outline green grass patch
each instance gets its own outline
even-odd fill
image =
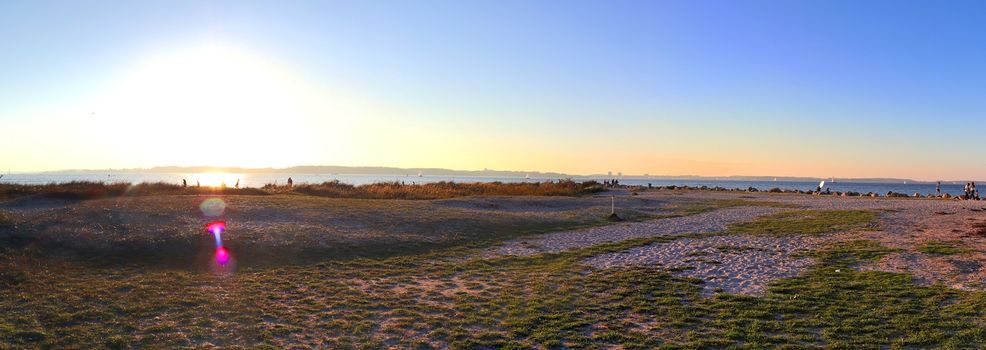
[[[586,257],[676,239],[665,237],[607,244],[564,253],[494,259],[461,260],[468,251],[382,259],[361,259],[268,269],[248,269],[224,278],[205,273],[171,272],[129,268],[95,269],[66,265],[40,271],[37,264],[5,265],[31,275],[15,290],[0,290],[0,341],[14,347],[198,347],[207,343],[222,347],[288,348],[293,346],[344,348],[495,348],[518,349],[540,348],[631,349],[775,348],[976,348],[986,344],[986,294],[932,286],[918,286],[905,274],[855,271],[852,267],[878,258],[891,250],[870,241],[847,242],[813,254],[819,263],[802,276],[776,281],[763,298],[722,294],[703,298],[700,281],[677,277],[657,268],[590,269],[578,263]]]
[[[982,348],[986,341],[986,293],[960,291],[939,285],[919,286],[906,274],[856,271],[854,267],[873,261],[892,251],[872,241],[844,242],[810,254],[818,264],[798,277],[774,281],[765,297],[729,295],[702,296],[702,281],[680,277],[658,267],[636,267],[596,270],[580,264],[585,258],[661,242],[723,234],[711,233],[627,240],[571,251],[522,257],[476,258],[480,250],[471,244],[450,245],[442,249],[418,251],[395,244],[385,245],[402,254],[371,252],[369,246],[350,246],[368,256],[257,266],[244,265],[232,275],[217,275],[203,269],[149,268],[136,257],[128,264],[94,266],[52,255],[24,252],[0,254],[0,348],[183,348],[187,347],[375,349],[379,348],[524,349],[578,348],[583,349],[733,349]],[[485,212],[474,203],[345,200],[300,196],[228,197],[242,220],[250,217],[298,219],[313,216],[329,219],[340,227],[357,222],[358,229],[384,233],[370,238],[368,242],[431,234],[430,239],[458,234],[491,241],[571,222],[566,216],[598,212],[596,205],[533,213]],[[797,211],[766,216],[750,223],[731,226],[728,233],[775,234],[824,233],[871,225],[877,214],[860,211]],[[47,212],[51,220],[72,220],[76,215],[98,223],[119,223],[118,214],[79,215],[104,212],[102,206],[70,208],[74,213]],[[175,203],[140,200],[148,207],[125,214],[146,220]],[[746,200],[703,204],[706,208],[751,205]],[[749,248],[720,246],[716,249],[740,253]]]
[[[973,348],[982,346],[986,340],[983,315],[986,310],[986,295],[980,292],[964,292],[942,286],[918,286],[908,274],[880,272],[860,272],[852,268],[862,263],[872,261],[892,250],[871,241],[851,241],[815,254],[819,264],[802,276],[778,281],[771,287],[769,295],[762,301],[746,300],[741,312],[754,317],[744,317],[731,321],[743,326],[725,332],[767,347],[775,347],[782,344],[795,345],[797,341],[807,345],[837,348]],[[726,305],[719,305],[727,310],[734,309],[733,300]]]
[[[777,213],[761,217],[749,222],[737,223],[729,225],[727,234],[772,235],[815,235],[860,228],[875,222],[878,214],[870,211],[856,210],[797,210]]]
[[[964,254],[973,252],[973,250],[963,246],[961,241],[954,240],[950,241],[926,241],[915,247],[915,250],[926,254],[933,255],[942,256]]]
[[[668,209],[672,209],[680,216],[694,215],[713,211],[721,209],[748,206],[772,207],[777,208],[796,208],[799,206],[789,204],[770,201],[739,199],[718,199],[714,200],[709,200],[676,204],[669,206]]]

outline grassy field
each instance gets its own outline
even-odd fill
[[[677,277],[657,268],[592,269],[580,263],[591,256],[695,235],[642,239],[602,245],[564,253],[492,259],[475,258],[482,247],[468,242],[475,237],[490,243],[515,236],[578,226],[604,224],[610,198],[485,197],[432,201],[368,201],[295,196],[227,196],[231,224],[257,215],[262,222],[302,222],[363,223],[369,226],[332,233],[349,237],[358,253],[314,261],[281,254],[277,264],[243,264],[235,274],[215,274],[199,269],[152,264],[131,254],[93,264],[94,257],[58,253],[42,246],[7,249],[0,261],[0,348],[196,347],[380,349],[390,347],[424,349],[624,348],[628,349],[731,348],[977,348],[986,342],[986,295],[938,286],[918,286],[905,274],[857,271],[852,268],[891,251],[872,241],[844,242],[814,253],[819,264],[801,276],[775,282],[764,298],[729,295],[701,296],[701,281]],[[878,218],[867,211],[793,211],[734,226],[726,234],[787,234],[807,229],[816,234],[871,225]],[[631,218],[689,214],[746,204],[776,205],[730,201],[663,203],[628,197],[618,202]],[[196,196],[144,197],[105,219],[110,224],[132,217],[147,220],[195,209]],[[112,207],[112,202],[87,201],[74,206],[47,209],[62,228],[89,223],[88,217]],[[436,242],[429,250],[398,242],[383,252],[373,247],[401,237],[413,242]],[[286,226],[242,239],[266,245],[265,235],[294,228]],[[15,213],[5,227],[30,225],[27,214]],[[276,241],[304,239],[298,232],[287,232]],[[149,240],[158,234],[137,235],[130,240]],[[436,215],[433,221],[421,218],[423,214]]]
[[[203,187],[183,187],[179,185],[161,182],[132,184],[126,183],[114,183],[75,181],[76,182],[57,183],[38,185],[31,185],[4,183],[0,183],[0,200],[4,200],[32,196],[55,199],[76,200],[84,200],[106,198],[144,196],[175,195],[208,194],[213,195],[265,195],[270,193],[254,188]]]
[[[728,229],[730,234],[787,235],[815,235],[847,230],[858,226],[875,222],[877,214],[871,211],[859,210],[796,210],[783,212],[766,216],[750,222],[739,223],[731,225]]]
[[[9,247],[27,247],[50,253],[78,255],[86,258],[99,257],[102,261],[111,256],[124,261],[148,261],[198,265],[209,256],[199,256],[215,243],[203,228],[205,223],[219,219],[226,220],[228,228],[224,238],[230,249],[240,253],[242,264],[262,263],[268,260],[281,264],[287,256],[293,261],[326,257],[375,257],[417,253],[465,244],[478,246],[518,236],[610,223],[605,219],[610,209],[610,198],[541,197],[483,197],[421,201],[344,199],[294,195],[247,196],[221,196],[227,210],[216,218],[204,216],[198,205],[212,196],[161,195],[58,202],[15,200],[16,205],[8,206],[0,225],[8,225],[10,229],[0,231],[0,242]],[[617,200],[621,216],[629,220],[639,220],[682,213],[660,201],[628,197]]]
[[[602,192],[606,188],[594,181],[577,182],[570,180],[544,182],[504,183],[499,182],[481,183],[469,183],[443,182],[420,184],[405,184],[397,182],[388,182],[367,184],[356,186],[335,181],[318,184],[301,184],[293,186],[269,184],[259,188],[242,188],[206,186],[184,186],[163,182],[130,184],[80,181],[39,185],[0,183],[0,200],[33,196],[47,198],[75,200],[126,197],[172,195],[245,195],[300,194],[336,198],[381,199],[443,199],[470,196],[578,196]]]
[[[927,241],[917,246],[915,250],[930,255],[944,256],[949,255],[963,254],[972,252],[973,250],[963,247],[961,241]]]

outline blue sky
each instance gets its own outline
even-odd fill
[[[722,175],[752,174],[860,177],[986,178],[981,121],[986,111],[986,28],[982,20],[986,3],[909,1],[646,1],[250,2],[60,2],[36,1],[0,3],[0,122],[29,133],[58,126],[53,106],[86,105],[91,95],[110,90],[130,67],[150,56],[217,42],[261,57],[305,80],[379,108],[324,116],[423,134],[419,143],[414,137],[380,138],[367,125],[351,130],[354,153],[343,144],[320,144],[317,135],[304,147],[324,149],[293,161],[310,164],[433,166],[476,169],[491,168],[596,173],[612,170],[627,173]],[[69,162],[47,152],[0,160],[24,171],[82,167],[169,165],[181,159],[147,159],[93,146],[80,151]],[[68,147],[88,140],[69,136],[47,141],[44,147]],[[29,149],[40,141],[24,137],[5,147]]]

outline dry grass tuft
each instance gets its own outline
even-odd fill
[[[73,200],[84,200],[130,196],[221,194],[223,195],[263,195],[285,193],[296,193],[323,197],[369,199],[443,199],[468,196],[485,195],[510,196],[574,196],[605,191],[603,187],[595,181],[576,182],[569,179],[553,182],[517,183],[466,183],[444,182],[424,184],[407,185],[397,182],[376,183],[356,186],[335,181],[309,185],[299,185],[292,187],[269,184],[259,188],[201,187],[183,187],[179,185],[161,182],[132,184],[122,183],[89,182],[81,181],[40,185],[0,184],[0,200],[12,199],[21,197],[36,196],[47,198]]]
[[[74,200],[84,200],[130,196],[180,195],[215,194],[244,195],[267,195],[265,191],[254,188],[186,187],[165,182],[132,184],[128,183],[112,183],[81,181],[54,183],[40,185],[8,184],[0,184],[0,200],[31,196],[38,196],[48,198]]]

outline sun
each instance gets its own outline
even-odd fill
[[[192,178],[194,184],[196,180],[199,185],[210,187],[220,187],[224,186],[229,187],[233,187],[243,180],[244,174],[234,173],[212,172],[210,173],[202,173],[193,175]]]
[[[246,51],[220,45],[204,45],[189,49],[165,52],[151,55],[131,69],[121,87],[110,96],[116,109],[131,107],[135,110],[141,110],[146,118],[170,116],[174,118],[179,111],[185,120],[207,117],[199,122],[219,124],[246,119],[274,110],[281,110],[299,105],[303,87],[278,65]]]
[[[324,101],[331,100],[318,85],[284,65],[254,52],[217,44],[208,44],[150,54],[123,72],[114,85],[94,101],[92,109],[98,132],[107,134],[114,144],[109,146],[116,152],[146,159],[152,164],[272,167],[295,165],[309,159],[320,137],[319,130],[332,116],[324,107]]]

